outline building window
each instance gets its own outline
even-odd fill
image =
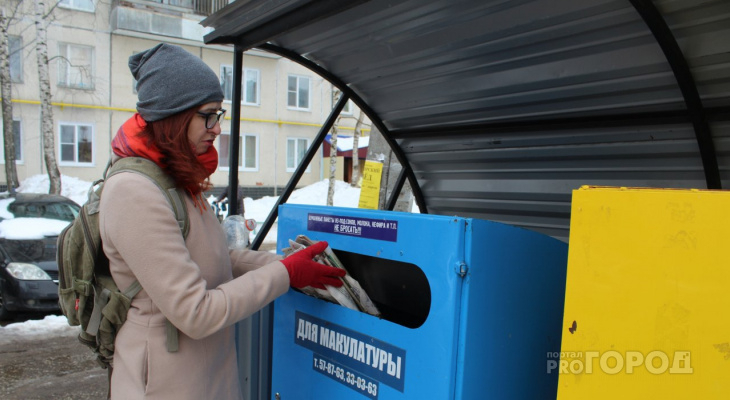
[[[22,155],[22,146],[23,144],[22,139],[21,122],[18,120],[13,120],[13,132],[15,152],[15,158],[16,162],[21,163],[23,162]],[[4,127],[2,123],[0,123],[0,139],[3,141],[0,144],[0,163],[5,163],[4,150]]]
[[[60,162],[64,164],[93,164],[93,126],[86,124],[64,123],[59,123],[60,131]]]
[[[245,105],[249,105],[256,106],[260,105],[260,75],[259,70],[256,69],[244,68],[243,74],[242,97],[242,103]],[[221,84],[224,94],[224,100],[228,101],[232,101],[233,75],[233,67],[229,65],[221,65],[220,73],[221,79]]]
[[[10,77],[11,82],[16,83],[23,83],[22,58],[22,38],[18,36],[9,36],[9,55]]]
[[[309,144],[309,140],[301,138],[287,138],[287,147],[286,166],[287,172],[293,172],[301,162],[303,160],[308,148]],[[310,168],[308,165],[306,172],[310,172]]]
[[[134,95],[137,95],[138,93],[138,87],[137,89],[138,84],[138,80],[132,75],[132,82],[133,80],[132,87],[132,91]],[[132,57],[133,56],[139,53],[139,51],[133,51],[132,53]]]
[[[242,97],[243,99],[243,103],[247,105],[260,105],[259,93],[260,81],[259,75],[260,77],[259,71],[255,69],[244,69],[244,88]]]
[[[352,115],[353,113],[353,105],[351,100],[348,100],[345,105],[342,111],[342,114],[347,115]]]
[[[93,47],[69,44],[61,43],[59,46],[59,55],[61,59],[59,62],[59,75],[58,82],[59,86],[83,89],[93,89],[94,64],[93,59],[94,51]]]
[[[182,7],[187,8],[193,8],[193,6],[197,3],[192,0],[156,0],[159,2],[163,4],[168,4],[174,6]],[[226,4],[228,3],[227,1]]]
[[[343,108],[343,110],[341,112],[342,115],[346,115],[351,116],[353,115],[353,104],[351,100],[348,100]],[[333,102],[333,110],[334,108],[336,102]]]
[[[93,0],[61,0],[57,3],[62,7],[74,9],[93,12],[95,8],[94,9],[94,4]]]
[[[233,74],[233,70],[232,66],[228,65],[221,65],[220,70],[221,88],[224,94],[224,100],[229,102],[232,101],[232,96]]]
[[[310,81],[311,83],[310,77],[290,75],[288,78],[288,94],[287,101],[290,108],[301,110],[310,110]]]
[[[251,134],[242,134],[239,142],[238,153],[238,166],[240,171],[252,171],[254,172],[259,170],[258,153],[258,136]],[[220,136],[219,167],[223,168],[230,168],[230,132],[223,132]]]

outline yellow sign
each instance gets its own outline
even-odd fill
[[[730,235],[730,192],[702,190],[584,187],[573,192],[568,263],[561,353],[547,354],[546,372],[559,374],[558,400],[607,399],[727,399],[730,393],[730,289],[730,253],[727,248]]]
[[[378,209],[382,171],[383,165],[381,162],[366,160],[365,162],[358,208],[367,209]]]

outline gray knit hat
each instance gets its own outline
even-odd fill
[[[218,77],[202,60],[179,46],[162,43],[152,48],[129,57],[129,67],[137,82],[138,99],[137,110],[145,121],[150,122],[160,120],[198,105],[216,101],[221,101],[224,97]]]

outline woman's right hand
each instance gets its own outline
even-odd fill
[[[301,288],[309,286],[316,288],[323,289],[325,284],[337,287],[341,287],[343,283],[340,278],[346,276],[346,271],[342,269],[332,267],[318,263],[312,260],[313,257],[323,252],[327,247],[328,243],[324,241],[320,241],[306,248],[296,252],[281,260],[287,269],[290,280],[290,286],[297,288]]]

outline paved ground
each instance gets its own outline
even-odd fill
[[[101,369],[94,360],[91,351],[78,342],[75,337],[60,337],[51,339],[29,340],[18,343],[0,344],[0,400],[91,400],[106,400],[107,390],[107,379],[106,370]]]
[[[0,343],[0,400],[106,400],[108,387],[106,371],[97,364],[90,350],[78,342],[75,337],[60,337],[51,339],[28,340],[18,343]],[[12,323],[24,321],[33,318],[44,318],[37,315],[22,315],[11,321],[3,321],[2,326]],[[269,251],[276,247],[265,243],[260,250]]]

